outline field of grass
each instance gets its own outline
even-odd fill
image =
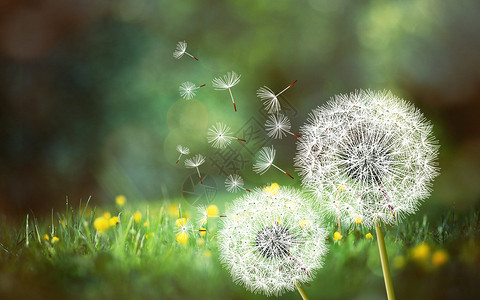
[[[20,223],[14,223],[1,215],[0,234],[0,299],[264,299],[264,295],[254,295],[232,281],[229,273],[219,264],[216,234],[221,225],[219,218],[209,218],[203,227],[207,231],[199,231],[202,215],[185,203],[173,201],[169,203],[127,204],[93,208],[82,203],[74,208],[69,203],[62,212],[53,212],[52,216],[37,218],[31,213]],[[477,212],[459,216],[450,211],[438,222],[430,222],[426,216],[418,215],[411,216],[396,228],[385,228],[384,231],[397,299],[478,299],[480,292],[478,270],[480,266],[480,220]],[[332,236],[336,230],[336,223],[329,226],[328,252],[324,266],[309,285],[303,287],[310,299],[386,299],[381,267],[375,232],[372,239],[366,238],[367,230],[360,227],[344,228],[343,238],[336,242]],[[181,218],[189,219],[192,225],[184,235],[178,233],[183,222]],[[289,292],[280,299],[302,299],[297,292]]]

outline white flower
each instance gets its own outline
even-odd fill
[[[244,190],[250,192],[252,192],[250,190],[243,187],[244,186],[244,182],[242,177],[240,175],[236,174],[230,174],[232,175],[228,175],[225,181],[226,190],[230,192],[236,192],[240,190]]]
[[[181,41],[177,43],[176,49],[173,53],[173,57],[177,59],[179,59],[185,54],[198,61],[198,59],[194,56],[186,52],[187,47],[187,43],[185,41]]]
[[[295,289],[295,283],[302,283],[310,281],[314,278],[316,270],[323,265],[323,257],[327,251],[325,244],[326,232],[323,228],[322,221],[309,200],[304,198],[301,193],[294,189],[281,187],[278,193],[273,197],[266,194],[260,188],[235,200],[226,212],[226,216],[223,220],[223,228],[219,233],[219,253],[221,262],[230,273],[234,281],[239,283],[251,292],[278,296],[284,293]]]
[[[212,143],[212,147],[222,149],[229,145],[230,144],[232,140],[236,139],[243,142],[247,142],[244,139],[238,138],[231,136],[230,129],[231,128],[226,125],[222,123],[218,122],[211,128],[209,129],[207,139],[209,143]]]
[[[228,89],[234,106],[235,112],[236,110],[236,106],[231,90],[231,88],[240,82],[240,77],[242,76],[237,74],[233,71],[231,72],[226,72],[228,73],[222,77],[224,78],[215,78],[212,80],[212,84],[216,91],[217,90],[224,90]]]
[[[185,160],[185,167],[190,168],[194,168],[196,169],[201,183],[203,183],[201,175],[199,171],[198,166],[202,165],[205,161],[205,157],[203,155],[199,154],[198,154],[193,157]]]
[[[282,139],[287,133],[294,136],[299,137],[299,135],[295,134],[290,131],[291,128],[290,121],[287,117],[280,113],[276,114],[271,114],[265,125],[267,132],[268,135],[276,139]]]
[[[292,86],[298,81],[296,79],[293,83],[288,86],[283,90],[277,94],[274,93],[270,88],[266,86],[262,87],[257,90],[257,97],[259,97],[263,103],[265,107],[265,108],[269,114],[276,113],[280,111],[281,107],[278,97],[280,95]]]
[[[439,174],[436,161],[439,146],[432,134],[432,126],[424,117],[422,113],[411,104],[394,96],[388,91],[377,92],[361,90],[349,95],[339,95],[311,113],[307,122],[301,129],[302,138],[297,141],[296,165],[302,177],[302,183],[322,204],[323,210],[335,217],[341,217],[342,221],[348,224],[357,216],[362,218],[362,224],[368,227],[373,227],[376,221],[393,224],[417,210],[421,200],[428,197],[433,179]]]
[[[187,100],[189,100],[193,98],[196,94],[195,90],[196,90],[206,85],[202,85],[198,87],[194,84],[191,82],[187,81],[187,82],[182,83],[179,88],[179,92],[181,96],[182,97]]]
[[[176,164],[177,162],[177,165],[180,160],[182,155],[187,155],[191,152],[190,151],[188,147],[185,147],[181,145],[177,145],[177,150],[180,154],[178,158]]]
[[[272,166],[288,176],[293,179],[293,177],[288,173],[283,170],[274,164],[273,165],[274,158],[275,160],[276,151],[273,147],[263,147],[259,152],[258,158],[254,164],[253,166],[253,170],[257,173],[261,175],[263,174]]]

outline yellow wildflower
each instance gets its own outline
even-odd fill
[[[145,221],[143,224],[144,227],[149,227],[150,225],[149,221]]]
[[[45,241],[49,241],[50,239],[48,235],[46,234],[44,235],[43,236],[43,240]]]
[[[181,227],[185,225],[186,225],[187,221],[187,219],[185,218],[180,218],[176,220],[176,225],[177,227]]]
[[[188,240],[188,236],[186,232],[182,231],[183,232],[179,232],[176,236],[176,240],[181,244],[186,244]]]
[[[212,255],[211,251],[210,250],[206,250],[205,249],[204,254],[206,258],[210,258]]]
[[[311,224],[311,222],[309,220],[305,219],[304,220],[300,220],[299,222],[299,226],[303,229],[308,228]]]
[[[366,239],[373,239],[373,235],[370,233],[368,233],[365,235]]]
[[[51,243],[53,244],[58,242],[61,240],[57,237],[55,236],[53,237],[52,238]]]
[[[269,196],[273,196],[277,195],[277,194],[279,190],[279,185],[276,183],[274,183],[270,186],[268,186],[264,188],[264,193],[265,193]]]
[[[448,253],[444,250],[438,250],[434,252],[432,256],[432,264],[436,267],[442,266],[443,265],[448,261],[449,257]]]
[[[102,233],[110,227],[110,225],[109,220],[108,220],[103,216],[96,218],[94,222],[94,226],[96,230],[100,233]]]
[[[359,225],[362,223],[362,218],[360,217],[358,217],[353,220]]]
[[[110,226],[114,226],[119,223],[119,219],[118,216],[115,216],[109,219],[109,224]]]
[[[135,222],[138,223],[141,221],[142,217],[142,213],[138,211],[136,211],[133,215]]]
[[[200,236],[203,237],[206,235],[206,229],[202,227],[200,229]]]
[[[342,239],[343,237],[339,232],[335,232],[334,235],[335,242],[336,241],[338,241]]]
[[[125,196],[123,195],[118,195],[115,199],[116,204],[121,207],[125,204],[127,200]]]
[[[111,218],[111,214],[108,212],[104,212],[103,215],[104,218],[108,220]]]
[[[178,204],[170,204],[169,207],[169,215],[172,217],[179,216],[179,211],[178,207],[179,208]]]
[[[430,248],[428,244],[424,243],[421,243],[412,249],[412,258],[419,261],[424,260],[429,256],[430,252]]]
[[[150,233],[145,235],[145,238],[148,239],[154,236],[156,234],[153,232]]]
[[[213,205],[209,205],[206,211],[209,218],[210,217],[218,216],[219,212],[218,208],[217,206],[212,204]]]
[[[405,263],[405,257],[401,255],[397,256],[393,259],[393,267],[397,269],[402,269],[404,267]]]

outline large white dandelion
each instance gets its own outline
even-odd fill
[[[432,133],[432,125],[426,120],[421,112],[412,105],[386,91],[377,92],[361,90],[349,95],[339,95],[323,106],[316,109],[311,113],[307,122],[301,129],[302,138],[297,141],[296,165],[302,177],[303,185],[317,197],[325,211],[336,217],[340,214],[343,221],[349,223],[360,216],[364,225],[371,227],[378,221],[391,224],[398,223],[407,215],[417,211],[421,201],[429,195],[432,180],[439,174],[436,161],[439,146]]]
[[[340,229],[340,220],[348,224],[354,220],[361,220],[362,224],[370,228],[375,226],[380,252],[388,299],[394,299],[393,285],[389,270],[388,262],[381,224],[398,224],[406,215],[414,213],[418,208],[422,200],[429,196],[433,179],[438,175],[437,159],[439,146],[432,133],[432,125],[416,107],[386,91],[375,92],[361,90],[352,94],[336,96],[325,105],[316,109],[311,113],[307,122],[301,129],[302,139],[297,140],[297,154],[295,160],[305,188],[311,192],[319,202],[323,211],[338,219]]]
[[[304,198],[300,192],[291,188],[282,187],[275,193],[266,193],[259,188],[235,200],[227,211],[226,216],[223,220],[223,228],[219,233],[219,243],[220,259],[223,264],[230,272],[235,282],[240,284],[250,291],[267,295],[280,295],[288,291],[294,290],[298,284],[310,281],[314,278],[316,270],[322,266],[323,258],[327,251],[325,244],[326,233],[318,213],[313,209],[310,201]]]

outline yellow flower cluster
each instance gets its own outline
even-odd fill
[[[445,250],[441,249],[436,250],[432,252],[431,248],[426,242],[422,242],[410,250],[410,255],[412,259],[418,263],[422,264],[423,266],[428,268],[432,267],[436,268],[444,265],[448,262],[449,258],[448,254]]]
[[[94,220],[94,226],[98,233],[101,234],[103,233],[111,227],[115,226],[119,223],[119,219],[118,216],[111,217],[110,213],[109,212],[105,212],[102,216],[98,217]]]
[[[266,196],[276,196],[279,191],[279,185],[277,183],[273,183],[273,184],[264,188],[264,193],[268,195]]]
[[[115,199],[116,204],[121,207],[123,207],[127,200],[125,196],[123,195],[118,195]]]
[[[337,241],[341,240],[343,237],[339,232],[335,232],[334,235],[334,240]]]

